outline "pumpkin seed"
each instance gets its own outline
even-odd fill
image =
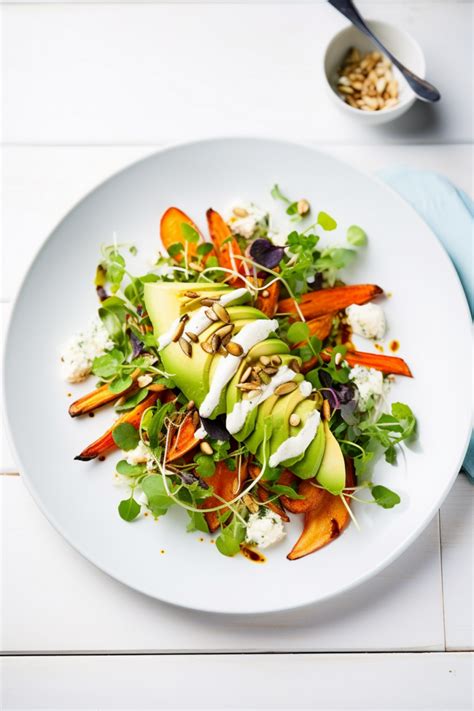
[[[240,383],[245,383],[249,378],[252,372],[252,369],[249,365],[244,371],[240,380]]]
[[[243,349],[241,345],[233,341],[230,341],[225,347],[229,354],[233,355],[234,356],[241,356],[243,353]]]
[[[186,337],[187,337],[192,341],[196,344],[199,340],[197,335],[191,332],[185,332]]]
[[[203,440],[200,444],[200,448],[201,452],[207,455],[211,455],[213,454],[213,450],[211,446],[208,442],[204,441]]]
[[[178,342],[184,354],[189,357],[192,357],[192,347],[190,343],[185,339],[181,337],[180,337]]]
[[[215,334],[219,336],[221,339],[228,335],[230,335],[234,329],[234,325],[232,324],[228,324],[218,328],[215,332]]]
[[[262,371],[271,376],[276,374],[278,372],[278,368],[270,366],[268,366],[263,369],[264,370]]]
[[[204,342],[203,342],[200,344],[202,349],[207,353],[209,354],[213,354],[215,352],[214,351],[211,345],[208,341]]]
[[[195,410],[192,415],[192,420],[193,424],[196,429],[198,428],[200,424],[200,420],[199,413]]]
[[[245,208],[239,207],[235,207],[234,209],[233,207],[233,212],[236,217],[240,217],[242,218],[247,217],[249,213],[248,212]]]
[[[205,313],[206,317],[210,319],[211,321],[215,322],[219,321],[219,317],[217,315],[214,310],[210,309],[206,309]]]
[[[250,382],[243,382],[245,383],[241,383],[237,384],[237,387],[243,391],[254,391],[258,389],[260,389],[260,383]]]
[[[209,297],[205,297],[201,299],[200,302],[203,306],[210,306],[212,307],[216,300],[217,299]]]
[[[298,386],[298,384],[293,381],[288,381],[290,382],[283,383],[276,388],[274,392],[275,395],[279,396],[288,394],[294,391]]]
[[[217,319],[222,321],[225,323],[229,323],[230,321],[230,317],[227,311],[220,303],[217,302],[213,304],[212,308],[217,317]]]
[[[219,337],[216,333],[211,336],[210,342],[213,352],[217,352],[219,349],[221,342]]]
[[[262,365],[264,366],[268,366],[270,363],[270,359],[268,356],[262,355],[264,356],[260,356],[259,360]]]
[[[228,356],[228,352],[226,351],[225,346],[222,345],[222,342],[217,352],[220,355],[224,357],[226,357]]]
[[[248,494],[245,494],[242,498],[243,502],[251,514],[252,513],[257,513],[259,509],[259,505],[258,504],[253,498],[253,497]]]
[[[185,324],[183,320],[181,320],[176,329],[172,337],[172,342],[176,342],[180,340],[183,334],[184,330]]]
[[[282,361],[281,357],[278,355],[272,355],[270,361],[271,361],[271,365],[276,366],[277,366],[281,365]]]
[[[187,405],[186,408],[188,410],[192,410],[194,408],[195,404],[193,400],[190,400]]]
[[[190,299],[193,299],[198,298],[199,295],[195,292],[191,291],[186,291],[184,294],[184,296]]]
[[[228,333],[228,334],[221,338],[221,344],[222,346],[226,346],[230,341],[232,337],[232,333]]]
[[[300,424],[301,420],[300,416],[298,414],[294,413],[290,416],[289,420],[289,424],[294,427],[296,427]]]
[[[299,362],[296,358],[295,358],[291,360],[289,364],[289,368],[293,370],[294,372],[299,373],[301,372],[301,368]]]

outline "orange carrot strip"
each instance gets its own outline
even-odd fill
[[[361,285],[353,285],[329,288],[307,293],[302,296],[299,306],[305,318],[312,319],[331,313],[339,311],[353,304],[364,304],[383,292],[379,286],[371,284],[363,284]],[[294,300],[289,297],[280,301],[278,305],[278,311],[281,313],[287,313],[294,314],[297,319]]]
[[[309,336],[315,336],[322,341],[328,336],[330,332],[331,332],[334,314],[327,314],[314,319],[312,319],[306,322],[309,329]],[[292,348],[299,348],[301,347],[306,343],[302,341],[292,346]]]
[[[348,351],[344,358],[351,367],[358,365],[376,369],[386,374],[402,375],[408,377],[413,377],[410,369],[408,365],[402,358],[393,356],[357,351]],[[320,353],[322,358],[325,362],[329,362],[331,358],[331,353],[330,349],[326,349]],[[308,365],[305,362],[304,366]]]
[[[167,461],[170,462],[180,458],[195,448],[199,444],[200,440],[195,437],[196,427],[194,423],[194,413],[190,412],[185,418],[179,427],[168,451],[167,457]]]
[[[234,472],[228,468],[224,461],[217,462],[214,474],[205,480],[213,489],[218,496],[226,501],[230,501],[238,495],[243,488],[247,474],[247,460],[242,460],[239,481],[239,472],[237,466]],[[228,509],[223,508],[218,512],[214,511],[205,513],[205,517],[210,531],[214,533],[220,526],[218,514],[224,514]],[[209,508],[222,505],[222,502],[213,495],[204,500],[202,507]]]
[[[230,228],[218,212],[210,208],[206,214],[210,236],[216,252],[219,265],[224,268],[239,271],[243,268],[241,260],[236,260],[234,257],[242,255],[238,242],[233,236]],[[238,277],[234,277],[228,282],[234,285],[241,285],[244,283]]]
[[[150,393],[145,400],[138,405],[132,410],[126,413],[116,420],[110,428],[100,437],[81,452],[75,459],[82,461],[89,461],[116,448],[116,445],[113,438],[113,432],[116,427],[121,424],[126,423],[132,424],[138,430],[142,415],[145,410],[155,404],[158,397],[158,393]]]
[[[164,248],[168,251],[171,245],[177,243],[185,244],[185,240],[182,229],[183,223],[188,225],[194,229],[200,236],[200,242],[204,242],[204,238],[195,224],[186,214],[176,207],[171,207],[166,210],[161,219],[160,226],[160,237]],[[187,243],[188,251],[188,260],[192,260],[196,256],[196,252],[198,244],[189,242]],[[176,261],[181,262],[183,258],[182,253],[175,256]],[[207,257],[211,256],[208,253]]]
[[[350,521],[350,516],[345,505],[339,496],[335,496],[324,490],[316,490],[321,492],[317,505],[306,512],[304,518],[304,524],[302,534],[287,557],[290,560],[295,560],[310,554],[330,543],[337,538]],[[346,458],[346,487],[353,487],[355,480],[352,461]],[[346,502],[350,501],[349,497],[345,496]]]
[[[274,316],[278,307],[278,299],[280,291],[280,281],[276,281],[265,290],[268,292],[268,296],[263,296],[264,292],[260,291],[256,301],[256,308],[257,308],[270,318]]]
[[[126,390],[118,394],[110,391],[107,384],[106,384],[80,398],[71,404],[68,411],[71,417],[79,416],[93,411],[130,393],[135,386],[133,384]],[[135,369],[131,374],[131,378],[135,380],[141,372],[140,369]],[[163,390],[163,385],[159,387]]]

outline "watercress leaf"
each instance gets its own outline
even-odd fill
[[[123,353],[117,349],[114,349],[101,356],[96,357],[93,362],[92,371],[97,377],[104,379],[108,379],[116,376],[124,359]]]
[[[324,212],[319,212],[317,219],[317,223],[326,231],[330,231],[334,230],[337,226],[337,222],[328,214]]]
[[[123,402],[115,407],[116,412],[122,412],[133,409],[135,407],[146,398],[149,392],[147,388],[142,388],[135,393],[131,395]]]
[[[171,257],[175,257],[181,253],[184,249],[183,244],[179,242],[175,242],[177,243],[172,243],[167,249],[168,253]]]
[[[190,520],[187,526],[187,532],[200,531],[205,533],[209,533],[209,528],[204,514],[201,512],[188,511],[189,516]]]
[[[156,517],[162,516],[166,514],[168,510],[174,503],[170,497],[161,495],[154,495],[150,497],[147,497],[148,503],[148,507],[152,514]]]
[[[322,346],[322,341],[318,338],[315,336],[311,336],[309,340],[309,344],[315,356],[319,354],[321,350]]]
[[[290,343],[296,343],[304,341],[308,338],[309,334],[309,328],[306,322],[298,321],[290,325],[287,332],[287,338]]]
[[[286,212],[289,215],[297,215],[298,213],[298,202],[296,201],[294,202],[293,202],[287,207]]]
[[[154,411],[153,415],[146,428],[150,446],[153,450],[159,445],[159,436],[162,430],[166,416],[174,409],[174,405],[172,402],[166,403]]]
[[[397,456],[397,452],[395,446],[393,445],[389,445],[385,451],[385,459],[387,463],[392,464],[392,465],[396,463]]]
[[[131,477],[139,476],[144,473],[145,469],[145,465],[133,465],[129,464],[126,460],[120,460],[116,465],[116,471],[121,475]]]
[[[205,256],[210,253],[213,249],[213,245],[210,243],[203,243],[198,245],[196,251],[199,256]]]
[[[131,521],[135,519],[139,514],[141,509],[140,505],[136,502],[132,495],[129,499],[122,500],[119,504],[118,508],[119,514],[123,520],[127,521]]]
[[[314,388],[318,389],[322,387],[322,386],[319,375],[319,371],[318,369],[314,369],[309,371],[309,372],[305,374],[305,379],[309,381],[313,386]]]
[[[291,499],[297,500],[301,500],[306,497],[298,494],[292,487],[278,484],[273,484],[270,490],[275,493],[280,495],[284,495]]]
[[[197,244],[200,240],[200,236],[198,232],[192,226],[187,223],[183,222],[181,225],[181,231],[184,238],[187,242]]]
[[[144,478],[141,484],[142,489],[146,496],[148,500],[155,496],[159,496],[169,498],[161,475],[153,475],[153,474]],[[168,487],[171,492],[172,488],[171,482],[167,478]]]
[[[307,362],[313,358],[313,352],[310,346],[308,345],[303,345],[298,349],[299,355],[299,356],[303,362]]]
[[[140,440],[139,433],[131,423],[121,423],[114,428],[112,432],[113,439],[118,448],[124,451],[129,451],[136,448]]]
[[[133,383],[132,379],[129,375],[123,374],[125,375],[120,375],[113,380],[109,385],[109,390],[114,393],[118,394],[128,389]]]
[[[226,556],[231,557],[235,556],[240,550],[240,544],[234,537],[221,533],[216,540],[216,546],[220,553]]]
[[[215,268],[219,267],[219,264],[218,260],[216,256],[209,256],[206,262],[206,267],[209,268]]]
[[[400,503],[401,500],[398,494],[384,486],[380,485],[377,485],[372,487],[371,491],[375,501],[378,505],[386,509],[389,509]]]
[[[216,466],[212,456],[201,454],[194,456],[194,460],[197,464],[196,468],[196,472],[200,477],[206,478],[213,475],[215,471]]]
[[[367,244],[367,235],[363,229],[356,225],[351,225],[347,231],[347,240],[351,245],[356,246],[363,246]]]

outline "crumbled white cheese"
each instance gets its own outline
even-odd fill
[[[281,517],[277,514],[269,509],[265,509],[265,514],[262,516],[259,512],[251,514],[248,519],[246,530],[246,542],[255,544],[261,548],[266,548],[278,542],[284,538],[286,534]]]
[[[126,460],[128,464],[133,465],[146,464],[148,465],[149,461],[154,462],[153,456],[149,448],[141,440],[136,448],[132,450],[126,451]]]
[[[354,383],[357,388],[359,397],[358,398],[357,408],[364,413],[374,405],[377,406],[381,400],[386,395],[389,384],[384,381],[383,374],[379,371],[374,369],[361,366],[356,366],[351,369],[349,378]]]
[[[380,305],[370,303],[362,305],[353,304],[346,309],[346,313],[349,325],[354,333],[366,338],[380,339],[384,337],[386,329],[386,324],[384,312]]]
[[[239,216],[232,213],[228,220],[228,223],[233,233],[246,239],[250,239],[257,235],[259,231],[267,232],[268,228],[268,213],[254,205],[242,205],[241,208],[248,214],[245,216]]]
[[[61,353],[61,359],[63,375],[68,382],[75,383],[83,381],[91,372],[93,362],[95,358],[102,355],[107,351],[113,348],[113,343],[110,339],[109,334],[98,317],[95,317],[90,323],[85,330],[74,335],[69,340],[64,346]]]

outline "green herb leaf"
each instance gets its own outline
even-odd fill
[[[292,487],[278,484],[273,484],[271,488],[272,492],[280,495],[284,495],[291,499],[298,500],[305,499],[305,496],[298,494]]]
[[[134,477],[139,476],[144,473],[146,469],[144,465],[133,465],[129,464],[126,460],[120,460],[116,465],[116,471],[121,475],[130,477]]]
[[[116,412],[122,412],[133,409],[135,407],[147,397],[149,391],[145,388],[143,388],[128,397],[124,402],[120,404],[115,407]]]
[[[213,245],[210,243],[203,243],[198,245],[196,251],[199,256],[205,256],[210,253],[213,249]]]
[[[96,357],[93,362],[92,369],[93,374],[102,379],[106,380],[115,376],[116,376],[124,359],[124,354],[117,349],[114,349],[101,356]]]
[[[118,508],[119,514],[123,520],[130,522],[136,518],[140,514],[141,508],[139,504],[135,500],[132,495],[129,499],[122,500],[119,504]]]
[[[185,240],[190,243],[194,243],[197,244],[200,240],[200,236],[198,232],[190,225],[184,222],[181,225],[181,231]]]
[[[324,212],[319,212],[317,219],[317,223],[326,231],[330,231],[334,230],[337,226],[337,222],[328,214]]]
[[[381,485],[377,485],[372,487],[371,491],[375,501],[378,505],[386,509],[389,509],[400,503],[401,500],[398,494],[394,492],[386,487]]]
[[[201,477],[206,478],[213,475],[215,471],[216,466],[212,456],[203,454],[199,454],[194,457],[194,461],[197,463],[196,469],[196,473]]]
[[[205,516],[202,512],[198,512],[188,511],[188,513],[190,520],[187,526],[187,532],[200,531],[205,533],[209,533],[209,528]]]
[[[347,231],[347,240],[351,245],[356,246],[363,246],[367,244],[367,235],[363,229],[356,225],[351,225]]]
[[[174,404],[171,402],[162,405],[157,409],[154,412],[149,422],[147,422],[146,429],[150,446],[154,450],[159,444],[159,436],[162,430],[166,416],[174,409]]]
[[[291,324],[288,329],[287,334],[287,338],[290,343],[297,343],[301,341],[305,341],[309,335],[309,328],[306,322],[299,321]]]
[[[232,520],[221,532],[216,541],[216,546],[221,554],[231,557],[240,552],[240,544],[244,541],[246,528],[242,522],[234,516]]]
[[[113,439],[118,448],[124,451],[129,451],[134,449],[137,447],[140,440],[139,433],[131,423],[122,423],[117,425],[112,432]]]
[[[124,374],[117,377],[109,384],[109,388],[111,392],[118,394],[126,390],[133,384],[133,379],[128,375]]]

